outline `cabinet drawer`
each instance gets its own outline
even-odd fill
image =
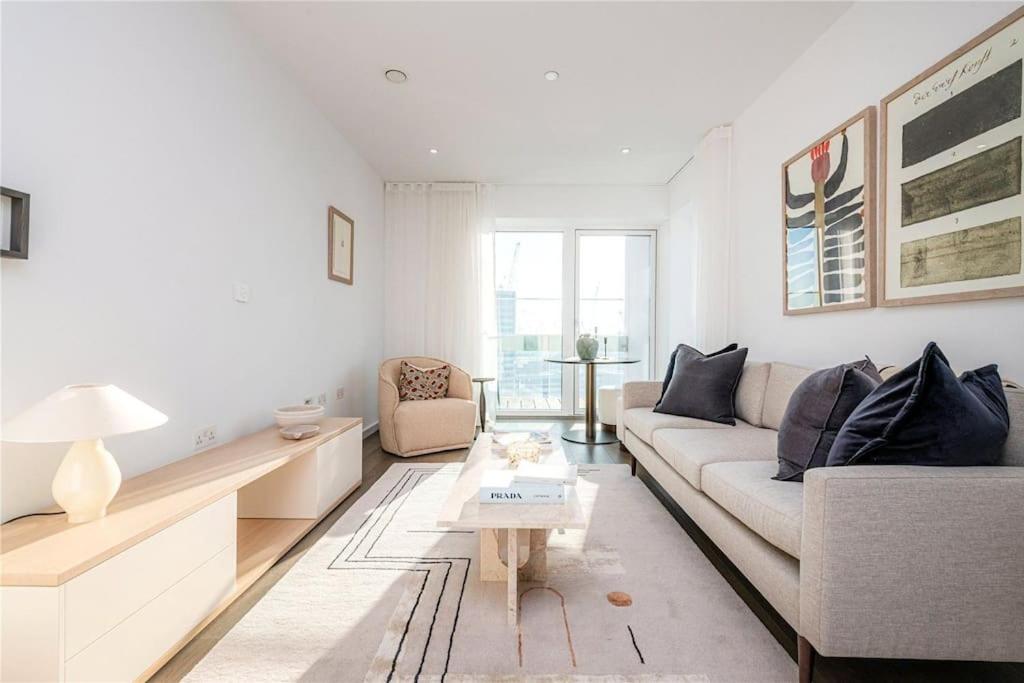
[[[159,595],[173,586],[235,541],[236,519],[235,493],[207,506],[68,582],[65,587],[65,659],[70,659]]]
[[[340,498],[360,483],[362,468],[362,438],[360,425],[344,432],[337,437],[318,447],[316,452],[317,466],[317,517],[321,516],[337,503]]]
[[[131,681],[137,678],[216,608],[234,590],[236,546],[232,543],[66,662],[65,681]]]

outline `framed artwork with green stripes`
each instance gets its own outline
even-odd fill
[[[1024,272],[1022,268],[1022,219],[1024,212],[1022,189],[1022,139],[1024,135],[1022,72],[1024,56],[1024,9],[1018,10],[882,100],[881,175],[882,208],[880,238],[880,304],[889,306],[974,300],[1024,295]]]

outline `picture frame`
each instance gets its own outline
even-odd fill
[[[783,314],[787,316],[870,308],[875,305],[876,181],[877,109],[869,105],[782,163],[782,274]]]
[[[0,257],[18,259],[24,260],[28,259],[30,204],[30,194],[4,187],[0,187],[0,195],[5,199],[3,209],[3,242],[6,248],[0,249]]]
[[[353,285],[354,251],[354,221],[349,217],[331,205],[328,211],[328,278],[349,285]]]
[[[1024,55],[1024,7],[1004,18],[885,97],[880,104],[881,130],[879,261],[878,278],[879,302],[883,307],[968,301],[1024,296],[1024,273],[1021,266],[1021,223],[1024,218],[1021,141],[1024,137],[1022,66]]]

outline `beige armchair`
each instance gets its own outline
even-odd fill
[[[416,456],[441,451],[468,447],[474,441],[477,410],[472,398],[472,382],[469,374],[450,363],[451,373],[446,397],[434,400],[399,400],[399,385],[402,360],[421,368],[439,367],[447,362],[426,356],[386,359],[380,366],[379,379],[379,430],[382,448],[387,452],[404,457]]]

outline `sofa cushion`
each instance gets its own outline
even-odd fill
[[[850,416],[835,439],[827,460],[827,466],[858,464],[956,466],[976,466],[995,465],[1001,460],[1009,428],[1007,400],[996,365],[990,365],[956,376],[938,346],[930,341],[919,360],[889,378],[865,399]]]
[[[446,364],[438,367],[424,368],[416,366],[402,359],[401,364],[399,387],[399,401],[433,400],[445,397],[448,392],[449,380],[452,368]]]
[[[653,435],[656,430],[669,428],[682,429],[731,429],[732,427],[722,424],[694,418],[670,415],[652,412],[651,407],[638,407],[627,409],[623,411],[624,426],[645,442],[653,446]]]
[[[800,558],[803,485],[799,483],[773,480],[774,463],[762,461],[758,462],[724,462],[707,465],[702,472],[702,488],[706,495],[769,543],[795,558]]]
[[[761,460],[769,460],[773,466],[777,465],[776,457],[777,433],[772,430],[753,427],[740,422],[734,427],[723,429],[660,429],[654,432],[653,445],[657,452],[696,489],[702,490],[702,468],[710,463]]]
[[[734,399],[736,417],[756,427],[762,426],[762,416],[765,394],[770,368],[770,363],[748,361],[744,367],[737,386]]]
[[[443,398],[430,400],[401,401],[395,410],[393,420],[395,428],[395,436],[401,453],[408,454],[424,450],[438,450],[463,447],[472,442],[475,434],[477,408],[474,402],[457,398]]]
[[[1009,435],[1004,448],[1002,458],[999,464],[1010,466],[1024,466],[1024,389],[1016,388],[1005,388],[1005,395],[1007,400],[1009,417]]]
[[[674,370],[668,387],[655,407],[654,412],[704,419],[729,425],[735,425],[734,396],[748,350],[744,348],[731,351],[721,350],[711,355],[707,355],[682,343],[676,350]]]
[[[684,347],[690,348],[683,344],[679,344],[670,355],[666,374],[662,383],[661,397],[663,397],[669,386],[672,378],[674,374],[677,357],[680,352]],[[721,354],[737,350],[739,346],[735,343],[731,343],[722,349],[705,355],[705,357],[712,357]]]
[[[812,372],[797,388],[790,400],[779,431],[778,444],[779,469],[776,479],[788,481],[802,481],[806,469],[825,466],[831,446],[844,423],[861,402],[877,387],[881,380],[873,365],[867,367],[862,361]]]
[[[762,426],[775,430],[779,429],[790,398],[798,385],[811,374],[813,370],[783,363],[773,362],[770,368],[765,394],[762,416]]]

